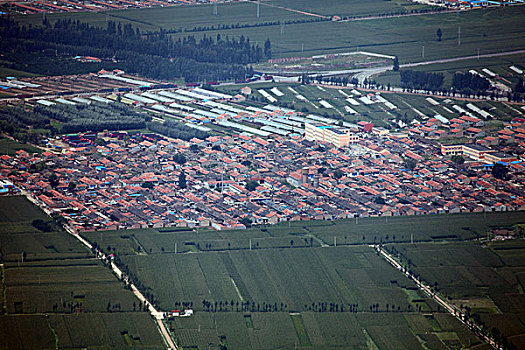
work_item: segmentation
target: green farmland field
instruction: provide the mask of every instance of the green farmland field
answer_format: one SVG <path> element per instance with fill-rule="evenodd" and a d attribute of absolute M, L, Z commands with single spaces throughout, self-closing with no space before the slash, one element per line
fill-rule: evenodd
<path fill-rule="evenodd" d="M 133 348 L 152 349 L 166 349 L 161 340 L 160 335 L 150 317 L 147 313 L 89 313 L 91 314 L 69 315 L 54 315 L 49 318 L 49 323 L 58 335 L 58 344 L 60 348 L 80 348 L 87 347 L 97 349 Z"/>
<path fill-rule="evenodd" d="M 103 266 L 82 244 L 64 231 L 41 232 L 32 225 L 32 220 L 39 219 L 49 223 L 53 220 L 23 197 L 0 197 L 0 349 L 36 349 L 75 348 L 108 349 L 133 347 L 146 349 L 165 348 L 148 312 L 138 312 L 138 299 L 129 291 L 124 289 L 122 284 L 108 268 Z M 52 224 L 54 230 L 58 227 Z"/>
<path fill-rule="evenodd" d="M 53 265 L 48 264 L 44 265 L 33 263 L 23 264 L 19 267 L 13 263 L 6 266 L 5 277 L 7 308 L 7 313 L 38 313 L 55 311 L 68 313 L 74 311 L 74 306 L 78 303 L 80 308 L 87 312 L 102 312 L 108 310 L 108 302 L 110 311 L 133 311 L 133 303 L 139 304 L 131 292 L 123 290 L 121 284 L 114 275 L 95 261 L 77 260 L 65 260 L 61 264 Z M 119 304 L 119 309 L 114 307 Z"/>
<path fill-rule="evenodd" d="M 392 242 L 399 243 L 414 241 L 459 241 L 485 237 L 494 228 L 508 227 L 525 221 L 523 212 L 501 212 L 501 213 L 412 216 L 404 216 L 384 218 L 364 218 L 328 221 L 306 221 L 283 223 L 271 226 L 261 226 L 244 230 L 222 231 L 186 231 L 160 232 L 154 229 L 143 229 L 135 230 L 86 232 L 82 234 L 92 242 L 97 242 L 104 250 L 108 247 L 122 255 L 137 255 L 171 253 L 175 252 L 175 243 L 177 247 L 177 253 L 197 251 L 249 250 L 251 240 L 253 249 L 318 247 L 320 243 L 334 245 L 334 237 L 338 245 L 349 245 Z"/>
<path fill-rule="evenodd" d="M 0 316 L 0 349 L 78 349 L 82 348 L 97 349 L 122 349 L 130 347 L 145 349 L 165 349 L 158 333 L 148 314 L 144 313 L 91 313 L 89 314 L 67 315 L 16 315 Z"/>
<path fill-rule="evenodd" d="M 272 52 L 275 57 L 288 56 L 308 56 L 322 53 L 355 51 L 357 49 L 399 56 L 401 63 L 443 58 L 475 55 L 480 47 L 486 53 L 523 49 L 522 34 L 525 28 L 525 23 L 522 19 L 525 13 L 525 6 L 510 7 L 431 15 L 344 22 L 334 22 L 328 21 L 305 23 L 286 24 L 284 28 L 279 25 L 230 29 L 217 29 L 218 24 L 249 24 L 254 25 L 259 22 L 313 19 L 317 18 L 279 8 L 262 6 L 261 19 L 255 18 L 255 3 L 231 3 L 218 6 L 219 16 L 213 16 L 212 6 L 178 7 L 112 11 L 108 12 L 109 18 L 132 24 L 143 30 L 173 29 L 215 26 L 214 29 L 192 33 L 185 32 L 173 34 L 174 38 L 192 34 L 198 38 L 205 35 L 214 37 L 218 34 L 238 37 L 242 35 L 262 44 L 268 37 L 272 42 Z M 49 21 L 66 17 L 106 27 L 106 13 L 74 13 L 72 14 L 52 14 L 48 16 Z M 305 4 L 304 8 L 322 8 L 325 13 L 340 13 L 348 15 L 360 6 L 343 6 L 343 1 L 332 1 L 324 5 Z M 40 24 L 42 17 L 37 15 L 15 17 L 25 23 Z M 399 2 L 373 1 L 388 12 L 389 8 L 399 6 Z M 436 32 L 438 28 L 442 29 L 443 35 L 441 43 L 437 41 Z M 461 45 L 458 45 L 457 34 L 461 26 Z M 302 6 L 296 0 L 289 7 Z M 423 45 L 425 48 L 425 58 L 421 57 Z"/>
<path fill-rule="evenodd" d="M 187 303 L 197 312 L 193 317 L 171 320 L 169 324 L 175 338 L 183 346 L 204 349 L 211 343 L 215 346 L 226 345 L 233 349 L 262 349 L 310 344 L 312 348 L 373 348 L 384 349 L 417 348 L 442 349 L 481 346 L 479 340 L 450 315 L 446 314 L 433 302 L 421 294 L 408 279 L 385 263 L 368 245 L 373 242 L 395 242 L 395 247 L 413 247 L 416 253 L 423 246 L 450 247 L 442 242 L 455 241 L 453 249 L 443 249 L 441 255 L 456 257 L 450 264 L 459 267 L 448 274 L 459 281 L 453 286 L 470 292 L 473 272 L 467 273 L 469 266 L 478 262 L 474 270 L 488 277 L 482 281 L 493 289 L 513 292 L 516 288 L 490 270 L 504 266 L 491 252 L 475 250 L 476 244 L 463 241 L 483 238 L 494 228 L 509 228 L 524 221 L 523 212 L 498 213 L 395 217 L 351 220 L 291 222 L 239 231 L 186 231 L 163 229 L 158 231 L 153 229 L 83 233 L 88 239 L 102 242 L 101 246 L 114 248 L 122 261 L 150 292 L 161 309 L 169 310 Z M 478 308 L 492 311 L 504 303 L 496 298 L 494 302 L 478 301 Z M 521 335 L 517 317 L 504 319 L 513 327 L 515 336 Z M 330 303 L 344 308 L 344 312 L 321 312 L 323 304 L 329 308 Z M 520 263 L 521 250 L 514 250 L 507 258 L 509 262 Z M 312 247 L 297 245 L 310 237 L 314 238 Z M 483 317 L 494 325 L 496 315 L 488 313 Z M 424 248 L 413 260 L 426 257 Z M 283 240 L 283 247 L 266 244 Z M 297 323 L 295 313 L 299 313 L 302 323 Z M 177 254 L 173 254 L 175 242 L 178 247 Z M 327 244 L 331 247 L 319 247 L 319 243 Z M 416 245 L 409 245 L 412 236 Z M 355 305 L 357 313 L 349 312 Z M 429 253 L 429 265 L 434 263 Z M 333 248 L 335 235 L 337 246 Z M 249 239 L 253 247 L 249 251 Z"/>
<path fill-rule="evenodd" d="M 62 14 L 58 13 L 48 15 L 48 20 L 52 22 L 60 18 L 70 18 L 75 20 L 79 19 L 86 22 L 102 26 L 106 26 L 106 14 L 113 20 L 118 20 L 124 23 L 131 23 L 141 29 L 150 30 L 155 30 L 159 28 L 170 29 L 186 28 L 191 29 L 195 27 L 209 26 L 221 24 L 243 24 L 247 23 L 254 24 L 279 20 L 283 21 L 298 19 L 315 19 L 333 15 L 344 16 L 358 16 L 375 15 L 394 12 L 406 12 L 416 9 L 424 9 L 429 7 L 402 0 L 398 0 L 386 2 L 382 0 L 352 0 L 350 5 L 348 1 L 340 0 L 318 1 L 314 0 L 304 1 L 293 1 L 272 0 L 261 3 L 260 17 L 256 18 L 256 2 L 236 2 L 217 5 L 217 15 L 213 15 L 213 6 L 208 5 L 192 6 L 179 6 L 162 8 L 129 9 L 113 11 Z M 34 25 L 41 23 L 41 16 L 33 15 L 14 15 L 17 19 Z M 308 13 L 298 13 L 303 11 Z"/>
<path fill-rule="evenodd" d="M 330 302 L 342 304 L 347 308 L 349 304 L 359 304 L 359 310 L 369 310 L 370 305 L 379 303 L 381 310 L 386 310 L 386 304 L 393 304 L 408 312 L 413 306 L 404 290 L 413 284 L 390 268 L 368 247 L 351 248 L 343 247 L 334 249 L 316 248 L 268 249 L 199 254 L 170 254 L 143 256 L 126 256 L 121 260 L 150 288 L 163 309 L 173 308 L 176 301 L 192 301 L 196 310 L 203 310 L 202 299 L 213 301 L 253 301 L 259 304 L 277 304 L 280 311 L 282 302 L 287 311 L 306 311 L 315 308 L 314 304 Z M 236 311 L 236 307 L 228 306 L 228 311 Z M 172 276 L 168 280 L 161 276 Z"/>
<path fill-rule="evenodd" d="M 302 348 L 293 323 L 293 317 L 300 316 L 311 345 L 305 348 L 322 349 L 432 349 L 461 348 L 480 345 L 479 340 L 450 315 L 439 313 L 431 315 L 392 313 L 373 314 L 369 313 L 326 313 L 304 312 L 300 314 L 274 313 L 255 313 L 246 314 L 236 313 L 200 313 L 191 318 L 178 318 L 170 323 L 176 339 L 184 348 L 206 349 L 210 342 L 214 347 L 221 343 L 227 344 L 228 348 L 237 349 Z M 253 326 L 249 327 L 246 321 L 247 317 Z"/>
<path fill-rule="evenodd" d="M 410 259 L 410 268 L 430 284 L 436 286 L 440 293 L 452 300 L 457 307 L 468 306 L 472 315 L 479 318 L 488 329 L 497 328 L 520 349 L 525 343 L 525 328 L 523 321 L 525 314 L 525 299 L 523 293 L 525 270 L 525 240 L 513 240 L 501 242 L 492 242 L 487 246 L 481 246 L 476 243 L 395 245 L 395 249 L 401 254 L 403 261 Z"/>
<path fill-rule="evenodd" d="M 19 261 L 23 253 L 25 253 L 25 260 L 54 258 L 85 257 L 89 253 L 87 249 L 83 247 L 72 237 L 63 231 L 51 232 L 41 232 L 32 225 L 33 220 L 39 219 L 52 224 L 52 220 L 43 212 L 23 197 L 2 197 L 0 203 L 0 253 L 4 261 Z"/>

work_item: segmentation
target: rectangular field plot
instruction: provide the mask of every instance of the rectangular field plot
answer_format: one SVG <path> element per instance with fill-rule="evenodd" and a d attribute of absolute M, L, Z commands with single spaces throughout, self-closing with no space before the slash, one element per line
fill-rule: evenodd
<path fill-rule="evenodd" d="M 24 260 L 47 259 L 82 257 L 87 257 L 90 253 L 88 249 L 82 246 L 71 236 L 64 232 L 54 232 L 50 233 L 0 233 L 0 250 L 5 261 L 10 261 L 15 262 L 21 260 L 22 254 L 25 254 Z"/>
<path fill-rule="evenodd" d="M 319 246 L 318 242 L 307 236 L 308 232 L 300 227 L 271 226 L 263 228 L 252 228 L 247 230 L 217 231 L 158 231 L 154 229 L 145 229 L 135 230 L 87 232 L 82 234 L 91 242 L 95 242 L 106 251 L 108 247 L 121 255 L 142 255 L 164 253 L 179 253 L 194 251 L 248 250 L 251 242 L 252 248 L 274 248 L 289 247 L 292 239 L 295 247 L 304 247 Z"/>
<path fill-rule="evenodd" d="M 43 315 L 20 315 L 10 316 L 4 315 L 0 317 L 0 349 L 4 350 L 11 349 L 52 349 L 56 347 L 55 338 L 53 334 L 47 318 Z"/>
<path fill-rule="evenodd" d="M 394 304 L 399 311 L 413 310 L 405 289 L 413 286 L 411 282 L 388 265 L 368 247 L 339 247 L 330 249 L 322 248 L 260 249 L 200 254 L 166 254 L 142 256 L 126 256 L 121 259 L 129 268 L 146 286 L 152 288 L 152 293 L 159 302 L 161 308 L 168 309 L 173 308 L 176 302 L 193 302 L 193 307 L 197 310 L 250 311 L 316 311 L 329 308 L 329 304 L 349 310 L 350 305 L 355 305 L 358 310 L 368 311 L 371 305 L 377 305 L 378 310 L 386 310 L 386 304 Z M 248 301 L 248 307 L 241 306 Z M 205 301 L 212 304 L 206 306 Z"/>
<path fill-rule="evenodd" d="M 308 231 L 332 245 L 336 236 L 338 244 L 348 243 L 346 244 L 367 243 L 376 242 L 393 242 L 397 243 L 410 242 L 412 236 L 414 241 L 454 241 L 472 239 L 476 237 L 485 237 L 487 232 L 493 228 L 510 227 L 515 224 L 523 223 L 525 219 L 522 212 L 507 212 L 501 213 L 471 214 L 457 214 L 426 216 L 411 216 L 384 218 L 366 218 L 355 220 L 337 220 L 324 226 L 307 227 Z"/>
<path fill-rule="evenodd" d="M 1 256 L 4 261 L 18 261 L 22 259 L 27 260 L 58 258 L 81 257 L 86 257 L 90 252 L 80 244 L 72 237 L 64 231 L 62 231 L 56 223 L 41 210 L 30 202 L 25 197 L 17 196 L 12 197 L 4 197 L 0 198 L 0 250 Z M 51 232 L 43 232 L 33 225 L 34 220 L 40 220 Z"/>
<path fill-rule="evenodd" d="M 5 197 L 1 198 L 0 203 L 0 223 L 4 223 L 23 222 L 27 222 L 31 223 L 33 220 L 38 219 L 49 220 L 48 216 L 41 210 L 30 202 L 24 197 L 17 196 L 12 197 Z"/>
<path fill-rule="evenodd" d="M 59 348 L 89 348 L 104 349 L 125 348 L 164 349 L 166 348 L 148 313 L 131 313 L 96 313 L 72 315 L 53 315 L 49 317 L 50 326 L 56 333 Z"/>
<path fill-rule="evenodd" d="M 73 312 L 133 311 L 134 303 L 139 304 L 131 292 L 124 290 L 122 285 L 109 270 L 94 260 L 70 260 L 54 266 L 48 263 L 41 265 L 23 263 L 19 268 L 15 263 L 5 266 L 6 305 L 8 313 Z"/>
<path fill-rule="evenodd" d="M 479 345 L 481 341 L 450 315 L 441 313 L 424 315 L 412 313 L 333 313 L 303 312 L 299 314 L 282 312 L 274 313 L 227 313 L 214 314 L 206 313 L 197 313 L 193 318 L 178 318 L 170 321 L 169 325 L 177 341 L 185 348 L 206 349 L 210 342 L 214 347 L 223 344 L 232 349 L 241 349 L 300 348 L 329 349 L 437 349 L 458 348 Z M 294 318 L 303 320 L 299 328 L 294 324 Z"/>

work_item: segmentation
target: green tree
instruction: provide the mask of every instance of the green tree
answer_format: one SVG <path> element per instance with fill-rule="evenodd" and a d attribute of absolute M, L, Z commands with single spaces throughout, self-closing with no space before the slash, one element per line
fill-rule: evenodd
<path fill-rule="evenodd" d="M 460 165 L 464 163 L 465 160 L 464 159 L 461 155 L 453 155 L 451 158 L 451 160 L 455 163 Z"/>
<path fill-rule="evenodd" d="M 393 60 L 393 71 L 399 71 L 399 61 L 397 56 L 395 56 Z"/>
<path fill-rule="evenodd" d="M 412 170 L 416 167 L 417 163 L 416 161 L 410 158 L 406 158 L 404 162 L 404 165 L 407 169 Z"/>
<path fill-rule="evenodd" d="M 250 219 L 248 216 L 245 216 L 245 217 L 239 220 L 239 222 L 247 227 L 250 227 L 252 223 L 251 217 Z"/>
<path fill-rule="evenodd" d="M 180 189 L 184 189 L 187 188 L 186 176 L 184 172 L 181 172 L 178 179 L 178 184 Z"/>
<path fill-rule="evenodd" d="M 51 174 L 48 179 L 50 184 L 52 188 L 56 188 L 59 184 L 59 180 L 57 176 L 55 174 Z"/>
<path fill-rule="evenodd" d="M 272 54 L 271 45 L 270 39 L 267 39 L 264 44 L 264 54 L 266 57 L 266 58 L 270 59 L 272 58 Z"/>
<path fill-rule="evenodd" d="M 146 181 L 148 182 L 144 182 L 141 186 L 143 188 L 152 189 L 154 187 L 154 183 L 150 181 Z M 180 184 L 179 185 L 180 187 Z"/>
<path fill-rule="evenodd" d="M 251 192 L 252 191 L 254 191 L 258 185 L 258 182 L 256 181 L 249 181 L 245 186 L 246 189 Z"/>
<path fill-rule="evenodd" d="M 76 190 L 74 189 L 78 186 L 77 185 L 75 182 L 71 181 L 68 184 L 68 190 L 71 191 Z"/>
<path fill-rule="evenodd" d="M 506 179 L 506 177 L 508 173 L 508 167 L 503 164 L 498 162 L 499 163 L 495 163 L 493 167 L 491 172 L 494 177 L 498 179 L 502 179 L 502 180 Z"/>

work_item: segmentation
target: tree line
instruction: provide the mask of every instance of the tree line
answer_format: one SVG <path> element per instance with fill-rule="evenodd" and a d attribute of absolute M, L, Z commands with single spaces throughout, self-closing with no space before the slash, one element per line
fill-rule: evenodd
<path fill-rule="evenodd" d="M 105 65 L 156 79 L 170 80 L 181 77 L 188 81 L 208 81 L 242 79 L 248 74 L 252 74 L 252 69 L 246 65 L 258 62 L 264 58 L 263 48 L 257 43 L 253 44 L 247 37 L 231 38 L 218 35 L 215 39 L 205 36 L 198 41 L 193 35 L 175 40 L 162 29 L 144 36 L 130 25 L 109 21 L 105 29 L 69 19 L 59 20 L 52 25 L 45 19 L 42 26 L 24 26 L 5 15 L 0 20 L 0 48 L 5 54 L 6 61 L 13 62 L 11 67 L 46 74 L 50 71 L 55 71 L 58 67 L 51 67 L 59 57 L 84 56 L 93 56 L 104 60 L 103 64 L 83 64 L 77 62 L 59 67 L 62 74 L 79 74 L 83 65 L 86 72 Z M 26 62 L 41 61 L 26 67 Z M 34 60 L 35 53 L 40 60 Z"/>
<path fill-rule="evenodd" d="M 183 140 L 188 141 L 193 138 L 206 139 L 209 135 L 209 133 L 187 126 L 181 123 L 174 121 L 168 120 L 163 124 L 152 122 L 148 122 L 146 125 L 148 129 L 154 132 L 168 137 L 175 138 Z"/>
<path fill-rule="evenodd" d="M 72 133 L 86 131 L 121 130 L 138 129 L 146 127 L 146 122 L 152 120 L 149 115 L 136 112 L 123 105 L 116 103 L 101 105 L 94 103 L 89 105 L 84 104 L 70 105 L 36 106 L 33 110 L 33 114 L 61 122 L 60 132 L 65 133 Z"/>
<path fill-rule="evenodd" d="M 401 70 L 400 74 L 402 86 L 409 89 L 413 89 L 429 91 L 438 91 L 442 87 L 444 79 L 444 75 L 441 73 L 429 73 L 421 71 L 407 70 Z"/>
<path fill-rule="evenodd" d="M 198 32 L 207 31 L 214 31 L 234 29 L 249 28 L 253 28 L 271 26 L 276 26 L 280 25 L 309 23 L 316 22 L 329 21 L 332 19 L 326 18 L 322 18 L 318 17 L 316 18 L 309 18 L 299 19 L 280 21 L 281 20 L 252 23 L 221 24 L 215 25 L 205 26 L 201 26 L 190 28 L 176 28 L 167 30 L 166 33 Z M 149 33 L 145 33 L 145 35 L 149 35 Z"/>
<path fill-rule="evenodd" d="M 473 94 L 477 93 L 484 92 L 489 89 L 490 83 L 487 79 L 479 75 L 470 73 L 455 73 L 453 77 L 452 87 L 459 91 L 463 94 Z"/>

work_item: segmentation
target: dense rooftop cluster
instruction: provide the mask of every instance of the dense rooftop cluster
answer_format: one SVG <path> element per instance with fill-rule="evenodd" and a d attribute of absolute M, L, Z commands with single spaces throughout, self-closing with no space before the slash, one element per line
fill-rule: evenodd
<path fill-rule="evenodd" d="M 360 142 L 344 149 L 308 141 L 300 137 L 264 139 L 254 136 L 213 136 L 203 140 L 145 140 L 141 134 L 128 139 L 108 139 L 106 145 L 60 154 L 48 152 L 32 155 L 20 150 L 15 157 L 5 156 L 0 157 L 1 172 L 20 188 L 29 192 L 47 207 L 62 214 L 76 229 L 87 230 L 170 226 L 211 227 L 218 229 L 245 228 L 245 224 L 276 223 L 280 221 L 378 216 L 511 210 L 525 209 L 523 167 L 520 163 L 511 164 L 508 180 L 495 179 L 485 166 L 460 168 L 440 154 L 440 149 L 433 144 L 409 138 L 405 135 L 389 135 L 384 137 L 363 133 Z"/>

